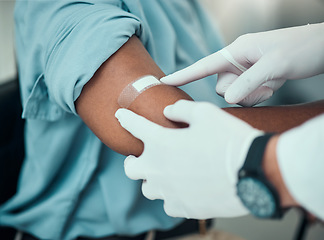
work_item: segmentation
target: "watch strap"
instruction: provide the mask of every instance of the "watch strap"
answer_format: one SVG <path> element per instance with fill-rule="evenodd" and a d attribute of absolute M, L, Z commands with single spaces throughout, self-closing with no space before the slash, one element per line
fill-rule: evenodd
<path fill-rule="evenodd" d="M 264 152 L 268 142 L 270 139 L 274 134 L 270 133 L 263 135 L 255 138 L 252 143 L 249 149 L 246 159 L 242 168 L 246 171 L 250 172 L 256 170 L 256 166 L 260 166 L 259 172 L 260 171 L 262 171 L 261 166 L 263 159 Z"/>
<path fill-rule="evenodd" d="M 238 175 L 239 179 L 246 177 L 251 175 L 260 180 L 265 184 L 272 193 L 275 203 L 277 207 L 276 212 L 269 218 L 281 218 L 284 210 L 280 206 L 280 201 L 279 196 L 275 188 L 267 179 L 263 171 L 262 167 L 262 163 L 264 154 L 267 144 L 270 139 L 274 134 L 272 133 L 268 133 L 258 137 L 256 137 L 253 141 L 250 147 L 246 158 L 243 166 L 240 170 Z"/>

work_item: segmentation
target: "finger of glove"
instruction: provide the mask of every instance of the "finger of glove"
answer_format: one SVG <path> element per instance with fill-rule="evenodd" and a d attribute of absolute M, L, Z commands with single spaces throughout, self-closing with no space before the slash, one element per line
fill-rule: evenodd
<path fill-rule="evenodd" d="M 286 80 L 284 79 L 276 79 L 268 81 L 262 85 L 265 86 L 266 86 L 270 88 L 274 91 L 276 91 L 284 84 Z"/>
<path fill-rule="evenodd" d="M 142 183 L 142 192 L 145 197 L 151 200 L 159 199 L 163 199 L 162 195 L 160 194 L 160 190 L 158 186 L 158 185 L 152 183 L 151 179 L 148 179 L 148 180 Z"/>
<path fill-rule="evenodd" d="M 196 103 L 192 101 L 184 100 L 180 100 L 175 103 L 175 104 L 167 106 L 164 110 L 163 112 L 166 118 L 170 119 L 170 120 L 178 122 L 182 122 L 190 124 L 192 117 L 192 111 L 195 107 L 197 103 Z"/>
<path fill-rule="evenodd" d="M 237 79 L 238 75 L 231 73 L 227 72 L 218 75 L 218 79 L 216 85 L 216 93 L 221 96 L 224 97 L 224 95 L 227 90 L 232 83 Z"/>
<path fill-rule="evenodd" d="M 143 161 L 140 159 L 134 156 L 130 155 L 124 161 L 124 168 L 126 176 L 131 179 L 136 180 L 142 179 L 146 179 L 145 168 L 143 165 Z"/>
<path fill-rule="evenodd" d="M 263 102 L 268 99 L 273 95 L 273 91 L 271 88 L 264 86 L 262 86 L 258 88 L 241 101 L 238 104 L 245 107 L 250 107 Z"/>
<path fill-rule="evenodd" d="M 145 141 L 145 140 L 151 132 L 159 128 L 160 126 L 152 122 L 141 116 L 140 116 L 133 112 L 129 110 L 125 109 L 118 109 L 115 114 L 115 116 L 118 120 L 123 128 L 124 128 L 129 132 L 135 137 L 141 140 Z"/>
<path fill-rule="evenodd" d="M 208 76 L 214 74 L 222 72 L 231 67 L 231 63 L 229 63 L 219 51 L 215 53 L 210 55 L 198 61 L 190 66 L 186 68 L 164 77 L 159 80 L 166 84 L 178 86 L 186 84 L 191 82 Z"/>
<path fill-rule="evenodd" d="M 277 90 L 284 84 L 286 80 L 284 79 L 275 79 L 277 80 L 272 80 L 268 81 L 261 86 L 245 98 L 240 102 L 238 104 L 242 106 L 248 107 L 256 105 L 265 101 L 272 97 L 273 93 Z"/>
<path fill-rule="evenodd" d="M 182 204 L 178 204 L 176 203 L 178 202 L 167 199 L 164 199 L 164 203 L 163 208 L 164 206 L 164 212 L 165 210 L 166 214 L 172 217 L 187 217 L 187 215 L 183 208 L 183 206 Z"/>
<path fill-rule="evenodd" d="M 237 103 L 241 101 L 254 91 L 259 87 L 265 82 L 271 79 L 271 75 L 273 75 L 269 67 L 269 61 L 265 58 L 261 58 L 260 60 L 246 71 L 239 76 L 227 90 L 225 94 L 225 100 L 229 103 Z"/>

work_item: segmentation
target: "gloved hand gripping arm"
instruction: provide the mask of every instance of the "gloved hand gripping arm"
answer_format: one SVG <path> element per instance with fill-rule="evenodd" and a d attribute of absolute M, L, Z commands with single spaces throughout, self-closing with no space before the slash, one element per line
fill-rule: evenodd
<path fill-rule="evenodd" d="M 238 216 L 248 213 L 236 195 L 237 172 L 242 165 L 251 141 L 262 132 L 251 127 L 242 121 L 236 122 L 234 117 L 213 105 L 209 103 L 196 103 L 188 101 L 180 101 L 164 110 L 164 115 L 172 121 L 189 123 L 189 127 L 177 131 L 157 125 L 125 109 L 118 110 L 116 116 L 123 127 L 145 143 L 144 152 L 140 157 L 129 156 L 125 161 L 125 169 L 127 176 L 134 180 L 141 179 L 147 180 L 142 185 L 143 194 L 150 199 L 165 199 L 165 212 L 172 216 L 202 219 L 216 217 Z M 224 124 L 232 129 L 231 133 L 225 131 Z M 217 148 L 227 149 L 223 152 L 217 152 Z M 234 133 L 238 135 L 233 142 L 232 139 Z"/>
<path fill-rule="evenodd" d="M 140 157 L 129 156 L 125 161 L 125 172 L 132 179 L 144 179 L 142 187 L 143 194 L 150 199 L 165 199 L 165 211 L 171 216 L 203 219 L 213 217 L 228 217 L 239 216 L 247 213 L 236 195 L 237 172 L 242 165 L 252 140 L 263 132 L 209 103 L 200 103 L 181 100 L 165 109 L 163 114 L 170 120 L 189 124 L 189 128 L 173 129 L 160 126 L 126 109 L 121 109 L 116 112 L 116 116 L 123 127 L 144 143 L 144 152 Z M 260 129 L 275 132 L 287 130 L 324 111 L 324 101 L 313 104 L 274 108 L 229 108 L 224 110 L 236 115 Z"/>

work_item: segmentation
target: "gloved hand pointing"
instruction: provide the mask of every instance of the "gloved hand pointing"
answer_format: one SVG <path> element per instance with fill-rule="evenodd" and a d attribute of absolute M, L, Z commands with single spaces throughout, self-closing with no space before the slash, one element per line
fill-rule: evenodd
<path fill-rule="evenodd" d="M 261 102 L 272 96 L 273 92 L 280 88 L 287 79 L 298 79 L 310 77 L 319 74 L 324 73 L 324 23 L 297 27 L 243 35 L 231 44 L 220 51 L 204 58 L 184 69 L 162 78 L 161 81 L 167 84 L 174 85 L 182 85 L 207 76 L 218 73 L 219 75 L 216 90 L 219 95 L 224 96 L 226 101 L 230 103 L 237 103 L 246 106 L 251 106 Z"/>
<path fill-rule="evenodd" d="M 144 143 L 144 151 L 140 157 L 128 156 L 125 161 L 125 172 L 128 177 L 135 180 L 144 179 L 142 186 L 142 192 L 148 199 L 163 199 L 165 202 L 164 209 L 169 216 L 202 219 L 217 217 L 230 217 L 244 215 L 248 212 L 236 194 L 236 187 L 238 170 L 242 166 L 251 143 L 255 137 L 260 136 L 262 132 L 253 128 L 249 125 L 210 103 L 197 103 L 189 101 L 181 100 L 166 108 L 163 114 L 170 120 L 188 123 L 189 128 L 175 129 L 162 127 L 126 109 L 121 109 L 116 112 L 116 116 L 123 127 Z"/>

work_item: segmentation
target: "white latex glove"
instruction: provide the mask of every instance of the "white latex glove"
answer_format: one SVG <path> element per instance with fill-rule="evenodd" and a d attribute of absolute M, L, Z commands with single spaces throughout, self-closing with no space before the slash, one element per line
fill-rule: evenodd
<path fill-rule="evenodd" d="M 237 103 L 246 106 L 251 106 L 261 102 L 271 97 L 274 91 L 281 87 L 287 79 L 298 79 L 310 77 L 324 72 L 324 23 L 320 23 L 298 27 L 282 29 L 278 30 L 244 35 L 222 50 L 204 58 L 184 69 L 162 78 L 161 81 L 167 84 L 174 85 L 182 85 L 195 80 L 214 74 L 218 73 L 219 77 L 216 87 L 216 91 L 219 95 L 224 96 L 227 103 Z"/>
<path fill-rule="evenodd" d="M 128 156 L 125 161 L 125 172 L 128 177 L 135 180 L 143 179 L 142 192 L 149 199 L 161 199 L 165 200 L 164 207 L 167 214 L 174 217 L 182 217 L 200 219 L 219 217 L 232 217 L 247 214 L 247 211 L 236 194 L 237 172 L 242 166 L 251 143 L 255 137 L 263 134 L 249 125 L 211 104 L 203 102 L 199 103 L 185 100 L 181 100 L 176 103 L 165 108 L 164 114 L 169 120 L 188 123 L 189 128 L 177 129 L 165 128 L 150 121 L 126 109 L 120 109 L 116 112 L 116 116 L 122 126 L 137 138 L 144 142 L 144 151 L 140 157 Z"/>

